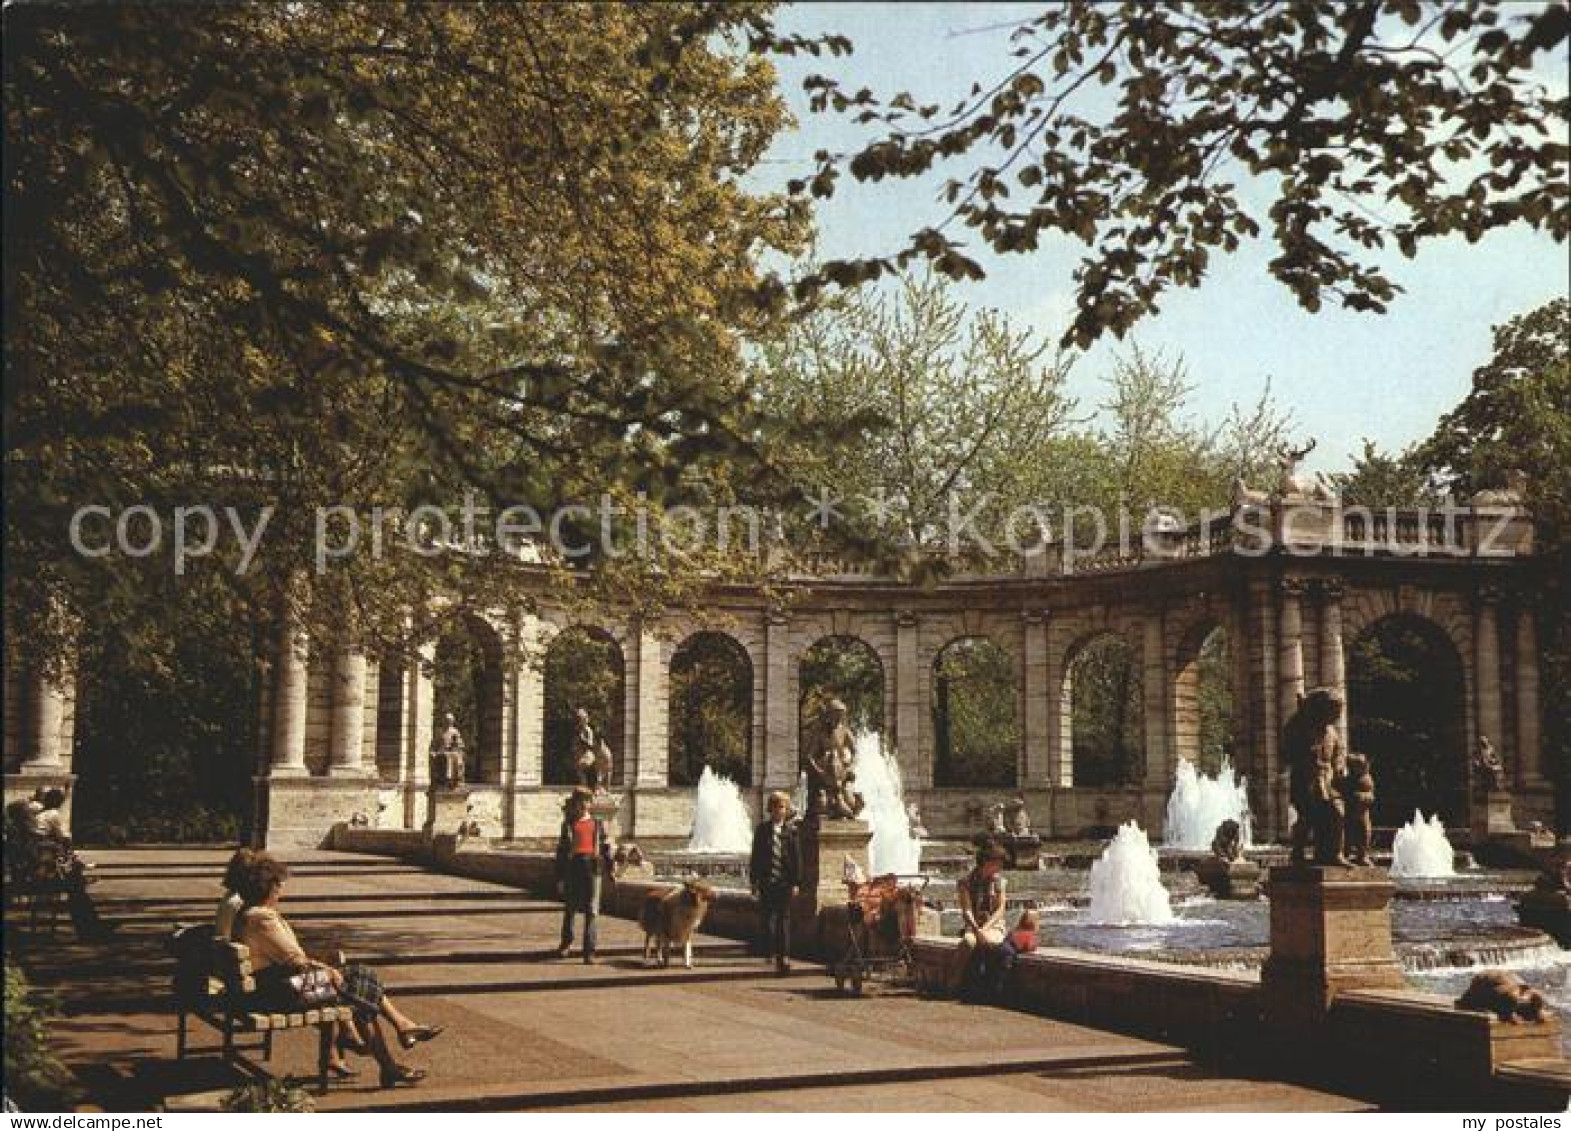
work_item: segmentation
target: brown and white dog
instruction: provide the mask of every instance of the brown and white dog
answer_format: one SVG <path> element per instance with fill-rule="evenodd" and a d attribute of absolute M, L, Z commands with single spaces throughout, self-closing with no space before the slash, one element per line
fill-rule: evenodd
<path fill-rule="evenodd" d="M 645 934 L 643 958 L 647 965 L 657 948 L 661 967 L 669 966 L 671 948 L 679 946 L 683 949 L 684 967 L 692 969 L 692 937 L 702 922 L 715 896 L 714 888 L 698 881 L 687 881 L 679 888 L 656 890 L 648 893 L 640 910 L 639 923 Z"/>

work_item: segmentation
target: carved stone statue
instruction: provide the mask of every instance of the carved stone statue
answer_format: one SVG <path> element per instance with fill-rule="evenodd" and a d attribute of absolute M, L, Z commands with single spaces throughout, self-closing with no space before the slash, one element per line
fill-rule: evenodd
<path fill-rule="evenodd" d="M 1004 834 L 1008 831 L 1006 823 L 1004 803 L 1000 802 L 992 806 L 990 813 L 988 832 L 994 834 Z"/>
<path fill-rule="evenodd" d="M 1368 757 L 1358 752 L 1348 751 L 1345 762 L 1345 772 L 1340 780 L 1340 790 L 1344 806 L 1344 850 L 1349 860 L 1358 865 L 1367 866 L 1371 863 L 1369 856 L 1372 840 L 1372 807 L 1375 797 L 1375 788 Z"/>
<path fill-rule="evenodd" d="M 1011 812 L 1009 832 L 1018 838 L 1031 835 L 1031 829 L 1030 818 L 1024 798 L 1018 796 L 1008 805 Z"/>
<path fill-rule="evenodd" d="M 575 712 L 575 728 L 573 762 L 579 784 L 596 793 L 605 792 L 609 786 L 611 763 L 611 751 L 603 737 L 597 737 L 585 708 L 578 708 Z"/>
<path fill-rule="evenodd" d="M 1501 970 L 1491 970 L 1475 975 L 1466 991 L 1455 1002 L 1455 1008 L 1491 1012 L 1503 1023 L 1512 1024 L 1541 1022 L 1545 1019 L 1547 1002 L 1541 992 L 1529 987 L 1516 975 Z"/>
<path fill-rule="evenodd" d="M 463 737 L 456 725 L 454 715 L 448 712 L 444 717 L 444 728 L 433 744 L 431 752 L 433 782 L 452 790 L 461 787 L 465 780 L 465 754 Z"/>
<path fill-rule="evenodd" d="M 920 840 L 926 838 L 929 834 L 923 823 L 919 807 L 915 801 L 906 802 L 906 814 L 908 822 L 909 835 L 913 838 Z"/>
<path fill-rule="evenodd" d="M 1277 494 L 1284 498 L 1308 497 L 1314 492 L 1315 482 L 1299 475 L 1299 464 L 1316 448 L 1316 441 L 1312 439 L 1305 447 L 1296 450 L 1287 444 L 1282 444 L 1278 449 L 1277 461 L 1278 471 Z"/>
<path fill-rule="evenodd" d="M 1237 820 L 1227 819 L 1218 824 L 1211 846 L 1211 855 L 1198 862 L 1195 869 L 1196 878 L 1219 899 L 1240 900 L 1253 900 L 1259 896 L 1261 867 L 1243 855 L 1242 827 Z"/>
<path fill-rule="evenodd" d="M 1212 854 L 1216 859 L 1230 863 L 1240 859 L 1243 851 L 1241 826 L 1237 820 L 1227 818 L 1218 825 L 1211 847 Z"/>
<path fill-rule="evenodd" d="M 1246 482 L 1242 476 L 1236 476 L 1233 484 L 1231 501 L 1234 508 L 1263 505 L 1269 502 L 1269 496 L 1268 492 L 1251 488 Z"/>
<path fill-rule="evenodd" d="M 843 701 L 835 697 L 827 703 L 819 726 L 807 753 L 806 770 L 808 777 L 808 812 L 810 816 L 819 816 L 831 819 L 855 819 L 865 804 L 862 796 L 850 787 L 855 777 L 852 767 L 854 755 L 854 741 L 847 721 L 848 710 Z"/>
<path fill-rule="evenodd" d="M 1484 794 L 1502 791 L 1505 787 L 1505 769 L 1487 736 L 1481 734 L 1473 762 L 1475 791 Z"/>
<path fill-rule="evenodd" d="M 1289 794 L 1296 818 L 1292 831 L 1292 861 L 1295 865 L 1307 862 L 1311 841 L 1314 847 L 1313 859 L 1316 864 L 1348 866 L 1349 862 L 1343 854 L 1345 806 L 1337 784 L 1346 773 L 1345 754 L 1337 723 L 1343 707 L 1340 697 L 1330 688 L 1317 688 L 1299 697 L 1298 707 L 1283 727 L 1282 754 L 1289 767 Z"/>

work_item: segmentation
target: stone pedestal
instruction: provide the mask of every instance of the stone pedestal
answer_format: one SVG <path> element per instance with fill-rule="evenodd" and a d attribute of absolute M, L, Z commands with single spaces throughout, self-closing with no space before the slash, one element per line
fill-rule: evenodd
<path fill-rule="evenodd" d="M 1010 855 L 1009 867 L 1013 870 L 1039 870 L 1040 863 L 1041 838 L 1034 834 L 1005 834 L 1000 838 L 1006 850 Z"/>
<path fill-rule="evenodd" d="M 434 837 L 440 835 L 457 835 L 468 820 L 469 804 L 469 791 L 465 789 L 450 789 L 434 785 L 429 791 L 427 813 L 423 830 L 427 836 Z"/>
<path fill-rule="evenodd" d="M 1471 819 L 1471 832 L 1475 844 L 1491 837 L 1508 835 L 1518 832 L 1512 814 L 1512 795 L 1506 790 L 1492 790 L 1475 795 Z"/>
<path fill-rule="evenodd" d="M 1399 988 L 1405 985 L 1393 948 L 1390 908 L 1394 887 L 1383 869 L 1304 865 L 1271 868 L 1265 890 L 1270 900 L 1270 954 L 1261 972 L 1262 1013 L 1268 1026 L 1282 1036 L 1318 1031 L 1337 992 L 1356 989 Z"/>
<path fill-rule="evenodd" d="M 624 834 L 619 820 L 623 804 L 623 794 L 600 793 L 595 795 L 590 802 L 589 810 L 591 816 L 601 821 L 607 836 L 614 843 Z"/>
<path fill-rule="evenodd" d="M 1259 896 L 1261 884 L 1261 866 L 1243 857 L 1233 860 L 1225 860 L 1215 855 L 1201 861 L 1195 869 L 1196 878 L 1217 898 L 1228 900 L 1254 900 Z"/>
<path fill-rule="evenodd" d="M 803 862 L 803 893 L 814 897 L 818 907 L 844 904 L 848 896 L 844 882 L 845 858 L 849 856 L 866 875 L 870 873 L 870 853 L 871 827 L 865 820 L 833 820 L 820 817 L 808 817 L 803 821 L 800 833 Z"/>

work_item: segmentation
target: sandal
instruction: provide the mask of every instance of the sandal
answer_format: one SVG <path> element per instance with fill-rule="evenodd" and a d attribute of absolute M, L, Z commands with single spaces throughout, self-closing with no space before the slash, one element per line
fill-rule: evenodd
<path fill-rule="evenodd" d="M 430 1041 L 441 1035 L 445 1030 L 445 1026 L 416 1025 L 398 1034 L 399 1043 L 406 1050 L 413 1049 L 416 1044 Z"/>
<path fill-rule="evenodd" d="M 385 1089 L 395 1087 L 399 1085 L 415 1085 L 428 1075 L 424 1069 L 415 1069 L 400 1065 L 390 1069 L 385 1068 L 381 1071 L 380 1080 L 381 1087 Z"/>
<path fill-rule="evenodd" d="M 338 1080 L 348 1080 L 359 1076 L 358 1070 L 342 1063 L 328 1064 L 327 1073 L 330 1078 Z"/>

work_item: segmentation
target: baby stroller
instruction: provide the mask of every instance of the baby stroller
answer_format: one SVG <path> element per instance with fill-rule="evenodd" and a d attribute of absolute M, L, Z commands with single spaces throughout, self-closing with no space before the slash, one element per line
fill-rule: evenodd
<path fill-rule="evenodd" d="M 916 934 L 918 914 L 923 904 L 922 896 L 930 877 L 918 874 L 885 874 L 862 883 L 848 882 L 847 927 L 847 947 L 840 960 L 830 967 L 836 986 L 843 994 L 860 995 L 866 980 L 909 981 L 912 975 L 911 941 Z"/>

